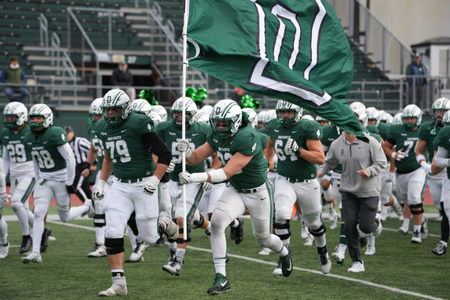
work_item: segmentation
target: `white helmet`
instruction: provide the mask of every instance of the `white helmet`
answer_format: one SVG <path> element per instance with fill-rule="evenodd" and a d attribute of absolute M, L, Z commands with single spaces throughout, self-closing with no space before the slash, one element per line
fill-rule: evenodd
<path fill-rule="evenodd" d="M 267 113 L 267 111 L 260 111 L 257 115 L 257 122 L 259 123 L 263 123 L 264 125 L 265 121 L 265 116 Z"/>
<path fill-rule="evenodd" d="M 207 112 L 209 111 L 203 110 L 198 110 L 196 114 L 194 116 L 194 122 L 197 123 L 209 124 L 209 121 L 210 113 Z"/>
<path fill-rule="evenodd" d="M 450 124 L 450 110 L 448 110 L 445 114 L 443 118 L 442 117 L 442 122 L 445 126 L 449 126 Z"/>
<path fill-rule="evenodd" d="M 319 122 L 320 121 L 321 121 L 330 122 L 325 119 L 317 115 L 315 119 L 315 121 Z"/>
<path fill-rule="evenodd" d="M 112 127 L 115 127 L 121 124 L 127 118 L 131 111 L 130 99 L 128 95 L 123 91 L 119 89 L 112 89 L 104 95 L 102 104 L 103 116 L 107 124 Z M 112 108 L 122 108 L 121 112 L 111 115 L 107 114 L 106 110 Z"/>
<path fill-rule="evenodd" d="M 28 114 L 30 127 L 33 130 L 43 128 L 49 128 L 53 123 L 53 113 L 52 111 L 47 105 L 43 104 L 35 104 L 35 105 L 31 107 Z M 30 118 L 34 116 L 38 116 L 43 117 L 43 121 L 40 123 L 32 122 Z"/>
<path fill-rule="evenodd" d="M 150 114 L 152 110 L 152 108 L 148 101 L 143 99 L 137 99 L 132 102 L 131 107 L 132 111 L 133 111 L 139 114 L 144 114 L 148 116 L 150 116 Z"/>
<path fill-rule="evenodd" d="M 28 117 L 28 113 L 27 109 L 23 103 L 19 102 L 10 102 L 10 103 L 6 105 L 3 112 L 3 116 L 5 124 L 5 127 L 10 129 L 15 128 L 21 126 L 27 122 Z M 7 120 L 7 116 L 16 117 L 16 119 L 14 120 Z"/>
<path fill-rule="evenodd" d="M 305 119 L 313 121 L 315 121 L 313 117 L 310 115 L 306 114 L 305 116 L 304 114 L 302 118 Z"/>
<path fill-rule="evenodd" d="M 366 108 L 364 104 L 360 102 L 356 101 L 358 102 L 354 102 L 349 105 L 350 109 L 356 114 L 358 115 L 358 120 L 360 115 L 366 112 Z"/>
<path fill-rule="evenodd" d="M 367 127 L 368 123 L 368 118 L 366 112 L 362 112 L 358 115 L 358 119 L 361 125 L 365 127 Z"/>
<path fill-rule="evenodd" d="M 375 126 L 377 126 L 378 128 L 380 121 L 380 112 L 374 107 L 368 107 L 367 109 L 366 107 L 366 112 L 368 121 L 370 120 L 374 120 L 376 121 Z"/>
<path fill-rule="evenodd" d="M 303 110 L 304 109 L 295 104 L 283 100 L 279 100 L 277 103 L 275 110 L 276 112 L 276 117 L 281 120 L 281 123 L 286 126 L 289 126 L 299 122 L 302 118 Z M 282 111 L 292 111 L 294 112 L 294 116 L 292 118 L 285 120 L 280 115 L 281 110 Z"/>
<path fill-rule="evenodd" d="M 186 96 L 185 101 L 186 101 L 185 106 L 185 112 L 186 114 L 190 113 L 190 117 L 186 116 L 185 122 L 186 126 L 193 125 L 194 121 L 193 117 L 197 111 L 197 106 L 194 101 L 190 98 Z M 181 97 L 175 101 L 172 106 L 171 111 L 172 122 L 177 126 L 181 127 L 182 126 L 182 122 L 181 117 L 177 118 L 174 114 L 176 112 L 182 112 L 183 108 L 183 98 Z"/>
<path fill-rule="evenodd" d="M 93 116 L 96 115 L 103 115 L 102 106 L 103 98 L 96 98 L 91 104 L 89 110 L 89 116 L 93 121 Z"/>
<path fill-rule="evenodd" d="M 153 111 L 150 111 L 149 115 L 148 115 L 152 120 L 155 125 L 161 122 L 162 120 L 161 116 L 157 113 Z"/>
<path fill-rule="evenodd" d="M 272 110 L 268 110 L 265 116 L 265 123 L 266 127 L 267 125 L 272 119 L 276 119 L 277 118 L 277 114 L 275 110 L 273 108 Z"/>
<path fill-rule="evenodd" d="M 209 115 L 212 111 L 213 109 L 213 106 L 209 105 L 205 105 L 199 110 L 207 111 Z"/>
<path fill-rule="evenodd" d="M 393 124 L 402 124 L 402 113 L 398 113 L 394 116 L 393 121 L 392 125 Z"/>
<path fill-rule="evenodd" d="M 156 105 L 152 107 L 152 111 L 153 111 L 159 114 L 162 120 L 162 122 L 167 121 L 167 112 L 165 108 L 163 106 L 159 105 Z"/>
<path fill-rule="evenodd" d="M 422 112 L 420 108 L 416 105 L 414 104 L 410 104 L 405 107 L 402 112 L 402 124 L 406 127 L 410 129 L 420 125 L 422 118 Z M 406 124 L 405 122 L 405 118 L 416 118 L 415 122 L 411 124 Z"/>
<path fill-rule="evenodd" d="M 435 119 L 437 124 L 441 123 L 441 120 L 436 120 L 437 113 L 438 114 L 439 112 L 439 117 L 443 117 L 443 116 L 446 112 L 450 110 L 450 100 L 446 98 L 440 98 L 433 102 L 431 109 L 431 114 L 433 119 Z"/>
<path fill-rule="evenodd" d="M 390 113 L 386 113 L 386 117 L 387 119 L 386 123 L 391 124 L 393 123 L 393 117 Z"/>
<path fill-rule="evenodd" d="M 378 110 L 380 114 L 380 122 L 385 123 L 387 123 L 387 113 L 383 110 Z"/>
<path fill-rule="evenodd" d="M 239 129 L 242 123 L 242 111 L 239 105 L 234 101 L 229 99 L 225 99 L 219 101 L 214 107 L 213 111 L 210 116 L 210 123 L 213 131 L 217 133 L 223 137 L 233 136 Z M 224 128 L 216 128 L 216 121 L 227 121 L 227 126 Z"/>
<path fill-rule="evenodd" d="M 248 108 L 243 108 L 242 111 L 247 113 L 248 117 L 248 121 L 254 129 L 258 129 L 258 125 L 257 116 L 256 112 L 251 108 L 246 107 Z"/>

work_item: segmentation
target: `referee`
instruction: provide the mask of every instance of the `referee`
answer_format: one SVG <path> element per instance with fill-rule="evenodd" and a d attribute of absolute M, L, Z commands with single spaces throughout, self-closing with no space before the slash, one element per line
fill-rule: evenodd
<path fill-rule="evenodd" d="M 64 129 L 66 131 L 69 144 L 72 149 L 75 158 L 76 164 L 76 172 L 74 181 L 73 185 L 75 189 L 75 193 L 82 202 L 84 203 L 86 199 L 92 199 L 92 192 L 90 188 L 89 177 L 81 177 L 81 173 L 86 167 L 86 161 L 89 150 L 91 145 L 90 141 L 84 138 L 79 137 L 75 136 L 74 130 L 69 126 L 65 126 Z"/>

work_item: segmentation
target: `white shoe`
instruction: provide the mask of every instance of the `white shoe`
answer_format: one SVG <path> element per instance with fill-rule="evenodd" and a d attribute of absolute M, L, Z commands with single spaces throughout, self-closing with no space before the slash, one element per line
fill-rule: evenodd
<path fill-rule="evenodd" d="M 279 260 L 276 267 L 273 272 L 273 275 L 277 277 L 279 276 L 283 276 L 282 272 L 281 263 L 281 259 L 279 259 Z"/>
<path fill-rule="evenodd" d="M 331 255 L 331 259 L 332 257 L 337 263 L 338 264 L 343 264 L 345 259 L 345 253 L 347 246 L 345 245 L 340 244 L 339 246 L 336 246 L 335 251 L 337 252 L 333 252 Z"/>
<path fill-rule="evenodd" d="M 319 254 L 320 264 L 321 272 L 322 270 L 323 274 L 327 274 L 330 272 L 332 264 L 329 258 L 328 252 L 327 252 L 323 254 Z"/>
<path fill-rule="evenodd" d="M 363 261 L 359 262 L 361 261 L 357 261 L 353 263 L 352 267 L 348 269 L 348 272 L 358 273 L 359 272 L 364 272 L 365 270 L 364 266 L 364 262 Z"/>
<path fill-rule="evenodd" d="M 302 222 L 302 226 L 301 237 L 302 239 L 306 239 L 309 235 L 309 231 L 307 227 L 303 221 Z"/>
<path fill-rule="evenodd" d="M 113 283 L 112 286 L 105 291 L 100 292 L 98 296 L 103 296 L 107 297 L 118 296 L 127 295 L 127 291 L 126 278 L 117 276 L 112 278 Z"/>
<path fill-rule="evenodd" d="M 95 214 L 95 209 L 93 203 L 91 199 L 87 199 L 86 201 L 85 199 L 84 205 L 88 207 L 88 209 L 87 214 L 89 218 L 94 218 Z"/>
<path fill-rule="evenodd" d="M 28 255 L 29 256 L 23 257 L 21 259 L 24 264 L 27 264 L 31 262 L 36 263 L 40 263 L 42 262 L 42 258 L 40 253 L 32 252 Z"/>
<path fill-rule="evenodd" d="M 163 270 L 173 275 L 179 276 L 181 274 L 182 270 L 182 263 L 180 263 L 177 259 L 179 258 L 176 258 L 171 264 L 163 266 Z"/>
<path fill-rule="evenodd" d="M 371 256 L 375 254 L 376 252 L 375 247 L 373 246 L 367 246 L 366 250 L 364 254 L 364 255 Z"/>
<path fill-rule="evenodd" d="M 7 245 L 0 245 L 0 259 L 2 258 L 6 258 L 8 256 L 10 245 L 8 241 L 6 244 Z"/>
<path fill-rule="evenodd" d="M 48 239 L 48 241 L 56 241 L 56 238 L 52 236 L 49 236 Z"/>
<path fill-rule="evenodd" d="M 336 219 L 337 219 L 336 216 L 336 212 L 334 208 L 333 203 L 329 203 L 328 205 L 329 221 L 332 222 Z"/>
<path fill-rule="evenodd" d="M 330 229 L 336 229 L 337 227 L 338 220 L 338 216 L 335 211 L 333 218 L 334 216 L 334 219 L 329 221 L 331 221 Z M 333 210 L 334 212 L 334 209 Z"/>
<path fill-rule="evenodd" d="M 380 215 L 380 219 L 383 223 L 384 222 L 386 221 L 388 217 L 387 208 L 383 208 L 383 210 L 381 214 Z"/>
<path fill-rule="evenodd" d="M 131 257 L 124 262 L 130 263 L 128 262 L 140 262 L 144 261 L 143 253 L 149 246 L 150 245 L 146 243 L 142 241 L 143 242 L 138 242 L 136 248 L 135 248 L 130 256 Z"/>
<path fill-rule="evenodd" d="M 441 222 L 443 218 L 442 214 L 441 216 L 440 214 L 435 220 L 435 222 Z"/>
<path fill-rule="evenodd" d="M 399 221 L 404 221 L 404 216 L 402 215 L 400 216 L 399 217 Z"/>
<path fill-rule="evenodd" d="M 312 235 L 310 234 L 309 234 L 305 241 L 304 246 L 312 246 L 314 241 L 314 239 Z"/>
<path fill-rule="evenodd" d="M 372 234 L 374 238 L 378 238 L 382 231 L 383 227 L 381 222 L 379 214 L 378 216 L 377 214 L 376 219 L 378 219 L 378 224 L 379 222 L 377 229 L 373 232 L 372 233 Z"/>
<path fill-rule="evenodd" d="M 428 218 L 424 215 L 423 215 L 420 234 L 422 240 L 426 240 L 428 237 L 429 232 L 428 229 L 427 222 L 428 224 Z"/>
<path fill-rule="evenodd" d="M 107 256 L 106 247 L 104 245 L 95 243 L 95 247 L 93 251 L 88 254 L 88 257 L 103 257 Z"/>
<path fill-rule="evenodd" d="M 179 228 L 177 224 L 173 222 L 173 221 L 169 215 L 165 212 L 164 211 L 160 213 L 160 221 L 164 222 L 166 226 L 165 233 L 170 240 L 175 240 L 178 238 L 179 234 Z"/>
<path fill-rule="evenodd" d="M 396 198 L 394 198 L 394 200 L 393 209 L 399 218 L 402 217 L 403 217 L 403 209 L 401 205 L 397 202 Z"/>
<path fill-rule="evenodd" d="M 411 240 L 411 243 L 421 244 L 422 241 L 420 231 L 414 231 L 413 234 L 413 236 Z"/>
<path fill-rule="evenodd" d="M 364 255 L 372 256 L 373 255 L 376 253 L 375 246 L 375 238 L 373 234 L 369 234 L 371 235 L 368 235 L 368 239 L 366 251 L 365 251 Z"/>
<path fill-rule="evenodd" d="M 404 223 L 403 223 L 401 227 L 397 230 L 401 233 L 405 235 L 407 234 L 409 230 L 408 226 Z"/>
<path fill-rule="evenodd" d="M 262 255 L 270 255 L 272 252 L 272 250 L 268 248 L 264 248 L 257 254 Z"/>

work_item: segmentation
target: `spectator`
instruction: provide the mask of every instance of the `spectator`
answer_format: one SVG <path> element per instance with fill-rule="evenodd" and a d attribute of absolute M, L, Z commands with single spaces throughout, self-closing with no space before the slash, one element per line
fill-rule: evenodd
<path fill-rule="evenodd" d="M 427 74 L 426 66 L 421 62 L 421 56 L 419 53 L 415 52 L 412 57 L 412 62 L 407 66 L 406 71 L 406 76 L 418 76 L 416 77 L 408 77 L 407 79 L 409 84 L 408 97 L 408 104 L 416 104 L 419 108 L 423 108 L 425 104 L 426 96 L 426 89 L 427 79 L 422 76 L 426 76 Z M 414 93 L 415 95 L 415 103 L 414 102 Z"/>
<path fill-rule="evenodd" d="M 130 101 L 134 101 L 136 97 L 136 92 L 134 88 L 132 87 L 133 85 L 133 77 L 132 73 L 128 70 L 128 66 L 126 62 L 122 61 L 119 65 L 117 69 L 114 70 L 112 75 L 111 82 L 114 87 L 124 90 L 127 95 L 129 96 L 130 100 Z"/>
<path fill-rule="evenodd" d="M 233 99 L 240 107 L 242 103 L 242 97 L 246 94 L 245 91 L 239 88 L 236 88 L 235 90 L 235 94 L 234 94 Z"/>
<path fill-rule="evenodd" d="M 0 81 L 4 83 L 18 84 L 26 82 L 26 78 L 25 74 L 19 65 L 18 60 L 16 56 L 10 56 L 10 65 L 4 68 L 1 74 Z M 27 97 L 29 96 L 29 92 L 26 88 L 17 86 L 5 87 L 5 93 L 8 98 L 10 102 L 16 101 L 21 102 Z M 21 95 L 18 97 L 14 97 L 14 93 L 18 93 Z"/>
<path fill-rule="evenodd" d="M 76 166 L 75 171 L 75 178 L 73 184 L 75 189 L 75 193 L 78 197 L 84 204 L 87 199 L 92 199 L 92 193 L 90 188 L 89 177 L 81 177 L 81 174 L 84 169 L 86 169 L 86 162 L 89 151 L 91 144 L 88 140 L 84 138 L 76 137 L 74 131 L 71 126 L 65 126 L 64 129 L 67 134 L 67 139 L 69 144 L 72 149 L 75 159 Z"/>

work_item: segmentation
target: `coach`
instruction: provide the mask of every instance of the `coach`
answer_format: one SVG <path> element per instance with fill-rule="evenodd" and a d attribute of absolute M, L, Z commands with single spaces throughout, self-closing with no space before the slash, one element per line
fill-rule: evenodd
<path fill-rule="evenodd" d="M 368 234 L 373 233 L 374 237 L 378 237 L 381 232 L 382 227 L 380 221 L 375 219 L 377 211 L 380 193 L 381 177 L 379 176 L 387 164 L 386 159 L 380 143 L 376 139 L 371 136 L 366 135 L 368 142 L 360 139 L 355 135 L 344 131 L 341 136 L 332 143 L 326 157 L 325 164 L 319 168 L 318 177 L 322 177 L 322 175 L 327 173 L 341 163 L 342 167 L 342 175 L 340 189 L 342 196 L 342 202 L 343 216 L 346 222 L 345 231 L 348 243 L 348 247 L 350 255 L 353 261 L 353 266 L 347 271 L 352 272 L 364 272 L 364 264 L 361 258 L 359 248 L 359 238 L 357 229 L 358 217 L 360 232 Z"/>

